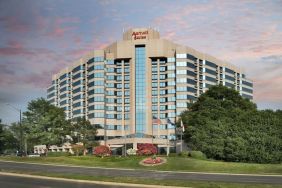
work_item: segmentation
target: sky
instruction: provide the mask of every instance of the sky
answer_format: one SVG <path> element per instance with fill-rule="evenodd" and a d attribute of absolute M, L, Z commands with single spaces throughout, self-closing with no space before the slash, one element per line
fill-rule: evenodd
<path fill-rule="evenodd" d="M 46 97 L 46 88 L 51 84 L 51 76 L 92 50 L 102 48 L 116 41 L 121 39 L 123 30 L 138 27 L 152 27 L 158 29 L 162 37 L 211 55 L 244 69 L 247 77 L 254 81 L 254 101 L 260 109 L 282 109 L 282 0 L 213 0 L 209 1 L 191 0 L 184 1 L 160 0 L 103 0 L 99 1 L 91 0 L 0 0 L 0 118 L 4 124 L 19 121 L 19 114 L 15 108 L 25 111 L 29 101 L 41 97 Z"/>

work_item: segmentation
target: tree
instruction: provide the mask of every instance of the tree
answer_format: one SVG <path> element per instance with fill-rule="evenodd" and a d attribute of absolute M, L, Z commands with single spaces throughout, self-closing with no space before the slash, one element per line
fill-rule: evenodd
<path fill-rule="evenodd" d="M 84 117 L 78 117 L 80 118 L 73 119 L 71 125 L 70 129 L 71 131 L 71 135 L 73 139 L 74 142 L 82 142 L 84 147 L 84 151 L 83 154 L 86 155 L 87 149 L 92 147 L 97 144 L 95 141 L 95 137 L 97 133 L 97 130 L 95 126 L 93 125 L 91 125 L 90 121 L 85 119 Z"/>
<path fill-rule="evenodd" d="M 186 126 L 184 137 L 190 148 L 201 151 L 209 158 L 230 161 L 256 162 L 263 163 L 274 163 L 281 162 L 282 158 L 282 120 L 281 111 L 274 112 L 270 110 L 259 111 L 254 103 L 247 99 L 242 98 L 236 90 L 227 88 L 221 85 L 211 87 L 208 91 L 201 95 L 196 102 L 191 105 L 190 108 L 181 115 L 181 119 Z"/>
<path fill-rule="evenodd" d="M 17 139 L 15 137 L 12 132 L 7 125 L 1 124 L 0 125 L 0 153 L 13 153 L 17 150 L 19 149 L 19 143 Z"/>
<path fill-rule="evenodd" d="M 27 135 L 28 142 L 34 145 L 41 144 L 46 144 L 47 146 L 55 144 L 55 145 L 63 143 L 66 135 L 69 133 L 69 128 L 70 123 L 65 120 L 65 114 L 63 109 L 55 106 L 51 104 L 43 98 L 39 98 L 28 103 L 27 111 L 23 113 L 24 115 L 23 123 L 26 128 L 25 134 Z"/>

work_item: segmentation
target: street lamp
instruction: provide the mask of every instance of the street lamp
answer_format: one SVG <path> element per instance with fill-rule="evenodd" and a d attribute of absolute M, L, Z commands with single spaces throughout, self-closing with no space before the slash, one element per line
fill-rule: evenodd
<path fill-rule="evenodd" d="M 15 110 L 19 112 L 20 114 L 20 122 L 19 120 L 20 126 L 20 152 L 24 151 L 23 150 L 23 146 L 22 148 L 23 143 L 22 145 L 23 141 L 23 135 L 22 120 L 22 113 L 21 109 L 19 109 L 8 103 L 5 104 L 11 107 Z M 25 154 L 27 154 L 26 148 L 25 150 Z"/>

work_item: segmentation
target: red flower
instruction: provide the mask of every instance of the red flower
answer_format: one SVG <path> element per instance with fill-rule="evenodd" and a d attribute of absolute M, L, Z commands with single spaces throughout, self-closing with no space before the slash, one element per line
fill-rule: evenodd
<path fill-rule="evenodd" d="M 144 143 L 146 144 L 137 144 L 137 150 L 138 148 L 137 154 L 140 155 L 150 155 L 157 154 L 157 147 L 155 145 L 148 143 Z"/>
<path fill-rule="evenodd" d="M 93 154 L 97 156 L 109 156 L 111 155 L 111 151 L 109 147 L 102 145 L 95 147 L 93 151 Z"/>

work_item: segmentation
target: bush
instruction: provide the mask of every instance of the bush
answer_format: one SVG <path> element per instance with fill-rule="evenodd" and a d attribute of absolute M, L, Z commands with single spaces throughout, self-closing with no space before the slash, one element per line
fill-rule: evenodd
<path fill-rule="evenodd" d="M 169 153 L 169 157 L 177 157 L 178 156 L 177 153 Z"/>
<path fill-rule="evenodd" d="M 137 150 L 138 148 L 137 154 L 140 155 L 150 155 L 157 154 L 157 147 L 155 145 L 148 143 L 144 143 L 146 144 L 137 144 Z"/>
<path fill-rule="evenodd" d="M 189 156 L 196 159 L 206 159 L 206 155 L 200 151 L 191 151 L 190 153 L 189 151 Z"/>
<path fill-rule="evenodd" d="M 100 157 L 109 156 L 111 155 L 111 151 L 109 147 L 107 146 L 102 145 L 95 147 L 93 150 L 93 154 Z"/>
<path fill-rule="evenodd" d="M 188 157 L 189 153 L 188 151 L 183 151 L 178 154 L 178 155 L 182 157 Z"/>
<path fill-rule="evenodd" d="M 50 157 L 54 157 L 67 156 L 71 156 L 71 153 L 67 152 L 48 152 L 47 156 Z"/>
<path fill-rule="evenodd" d="M 132 148 L 131 148 L 127 150 L 127 154 L 130 156 L 135 155 L 137 154 L 137 150 Z"/>
<path fill-rule="evenodd" d="M 84 146 L 83 145 L 75 144 L 76 145 L 72 145 L 72 149 L 76 156 L 82 155 L 84 150 Z"/>

